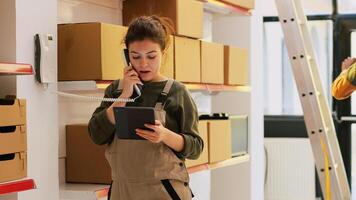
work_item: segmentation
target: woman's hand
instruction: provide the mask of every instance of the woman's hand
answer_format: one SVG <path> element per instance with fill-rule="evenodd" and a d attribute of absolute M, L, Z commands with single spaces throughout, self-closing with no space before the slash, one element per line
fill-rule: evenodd
<path fill-rule="evenodd" d="M 163 142 L 165 144 L 169 147 L 177 152 L 181 152 L 184 148 L 184 141 L 183 136 L 172 131 L 166 128 L 162 125 L 160 121 L 156 120 L 154 125 L 149 124 L 145 124 L 145 128 L 146 127 L 152 130 L 148 130 L 136 129 L 136 133 L 140 136 L 150 141 L 150 142 L 157 143 Z"/>
<path fill-rule="evenodd" d="M 145 128 L 146 127 L 152 130 L 150 130 L 136 129 L 136 133 L 143 138 L 144 138 L 154 143 L 158 143 L 164 141 L 164 138 L 169 134 L 167 129 L 162 125 L 160 121 L 156 120 L 155 121 L 155 125 L 149 124 L 145 124 Z"/>
<path fill-rule="evenodd" d="M 353 58 L 349 57 L 347 58 L 343 61 L 341 66 L 342 70 L 343 71 L 347 69 L 353 64 L 356 62 L 356 58 Z"/>
<path fill-rule="evenodd" d="M 119 81 L 123 81 L 123 90 L 121 96 L 125 98 L 129 98 L 132 96 L 133 92 L 133 86 L 137 84 L 139 85 L 143 85 L 143 84 L 140 79 L 137 72 L 130 66 L 124 68 L 124 76 L 122 80 Z"/>
<path fill-rule="evenodd" d="M 123 84 L 123 90 L 120 96 L 118 97 L 121 98 L 126 99 L 131 97 L 133 93 L 133 86 L 136 84 L 144 85 L 143 84 L 139 78 L 139 77 L 136 71 L 130 66 L 124 68 L 124 76 L 122 80 L 120 80 Z M 107 116 L 109 120 L 112 124 L 115 124 L 115 120 L 113 111 L 113 107 L 123 107 L 127 104 L 124 102 L 114 102 L 106 111 Z"/>

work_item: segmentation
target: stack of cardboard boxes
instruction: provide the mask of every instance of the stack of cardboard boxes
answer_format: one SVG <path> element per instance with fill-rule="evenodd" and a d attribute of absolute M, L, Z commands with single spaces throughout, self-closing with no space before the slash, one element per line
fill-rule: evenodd
<path fill-rule="evenodd" d="M 19 179 L 23 178 L 27 176 L 27 153 L 26 120 L 26 101 L 18 99 L 13 100 L 7 99 L 0 99 L 0 182 L 5 182 Z"/>
<path fill-rule="evenodd" d="M 162 60 L 161 73 L 166 76 L 187 83 L 201 83 L 235 85 L 248 85 L 248 56 L 247 49 L 233 47 L 226 45 L 209 42 L 200 40 L 203 36 L 203 3 L 195 0 L 128 0 L 123 2 L 123 21 L 124 25 L 128 26 L 133 18 L 142 15 L 156 15 L 168 17 L 172 22 L 175 32 L 174 36 L 171 36 L 170 45 Z M 86 80 L 115 80 L 123 77 L 123 65 L 122 50 L 124 47 L 124 37 L 128 27 L 123 26 L 94 22 L 92 23 L 62 24 L 58 25 L 58 80 L 63 81 Z"/>

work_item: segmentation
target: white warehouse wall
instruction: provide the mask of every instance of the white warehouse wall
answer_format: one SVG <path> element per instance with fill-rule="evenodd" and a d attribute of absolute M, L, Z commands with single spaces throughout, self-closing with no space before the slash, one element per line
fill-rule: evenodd
<path fill-rule="evenodd" d="M 27 99 L 27 131 L 28 135 L 27 139 L 28 147 L 28 177 L 34 179 L 37 185 L 37 189 L 19 193 L 18 200 L 40 200 L 49 199 L 54 200 L 59 199 L 58 173 L 58 161 L 57 157 L 58 153 L 58 111 L 57 96 L 50 93 L 58 88 L 55 83 L 49 84 L 47 89 L 36 83 L 33 75 L 29 76 L 17 76 L 17 97 Z M 56 39 L 57 4 L 57 0 L 16 0 L 16 62 L 34 64 L 34 35 L 37 33 L 52 33 Z M 55 44 L 55 59 L 57 52 Z"/>

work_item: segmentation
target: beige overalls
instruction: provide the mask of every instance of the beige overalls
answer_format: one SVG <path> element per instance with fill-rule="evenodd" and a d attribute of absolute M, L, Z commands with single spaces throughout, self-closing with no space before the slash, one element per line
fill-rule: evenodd
<path fill-rule="evenodd" d="M 171 199 L 176 200 L 189 200 L 193 198 L 188 184 L 189 180 L 189 176 L 185 166 L 184 161 L 180 160 L 171 149 L 162 142 L 157 144 L 146 140 L 136 140 L 120 139 L 116 137 L 106 150 L 105 155 L 111 167 L 112 173 L 111 200 L 167 200 Z M 159 119 L 164 126 L 165 120 L 164 102 L 174 81 L 168 80 L 155 107 L 155 116 L 158 121 Z"/>

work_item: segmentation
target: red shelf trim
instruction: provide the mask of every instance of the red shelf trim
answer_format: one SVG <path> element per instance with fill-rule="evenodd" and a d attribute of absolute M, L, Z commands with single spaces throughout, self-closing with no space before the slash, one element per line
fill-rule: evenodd
<path fill-rule="evenodd" d="M 33 74 L 33 69 L 31 65 L 30 64 L 20 63 L 12 63 L 0 62 L 0 74 L 7 74 L 12 75 L 10 74 L 19 75 L 28 75 Z"/>
<path fill-rule="evenodd" d="M 246 15 L 251 15 L 250 8 L 247 8 L 232 4 L 232 3 L 227 2 L 223 0 L 214 0 L 216 1 L 223 2 L 221 3 L 225 4 L 225 6 L 236 12 Z"/>
<path fill-rule="evenodd" d="M 26 179 L 28 180 L 14 181 L 15 182 L 0 183 L 0 194 L 7 194 L 11 193 L 24 191 L 29 190 L 37 188 L 36 187 L 35 183 L 33 179 Z"/>
<path fill-rule="evenodd" d="M 104 189 L 96 190 L 95 192 L 97 200 L 98 199 L 102 198 L 107 197 L 109 192 L 109 188 L 102 188 Z"/>
<path fill-rule="evenodd" d="M 251 15 L 251 11 L 250 13 L 251 8 L 248 8 L 240 6 L 227 2 L 223 0 L 199 0 L 197 1 L 205 2 L 209 2 L 217 5 L 223 7 L 225 7 L 233 11 L 247 16 Z"/>
<path fill-rule="evenodd" d="M 189 174 L 190 174 L 201 171 L 206 170 L 210 169 L 209 168 L 209 164 L 203 164 L 199 165 L 190 167 L 187 168 Z"/>
<path fill-rule="evenodd" d="M 216 84 L 198 83 L 189 83 L 185 82 L 186 87 L 191 90 L 198 90 L 217 91 L 246 91 L 246 92 L 250 91 L 250 86 L 238 85 L 230 85 Z"/>

